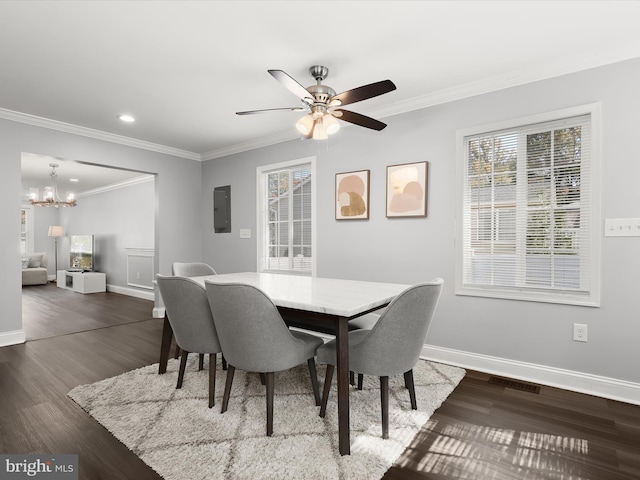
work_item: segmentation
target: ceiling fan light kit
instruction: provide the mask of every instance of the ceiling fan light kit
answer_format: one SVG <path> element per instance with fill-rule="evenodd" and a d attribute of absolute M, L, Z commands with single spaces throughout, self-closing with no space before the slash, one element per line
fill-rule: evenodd
<path fill-rule="evenodd" d="M 321 83 L 328 75 L 328 68 L 320 65 L 315 65 L 309 68 L 309 74 L 316 80 L 316 84 L 305 88 L 282 70 L 267 70 L 270 74 L 286 88 L 299 98 L 303 106 L 236 112 L 239 115 L 257 114 L 278 111 L 303 111 L 308 113 L 297 121 L 296 128 L 305 138 L 311 138 L 315 140 L 323 140 L 335 133 L 341 128 L 337 118 L 356 125 L 379 131 L 385 128 L 386 124 L 377 120 L 339 107 L 364 100 L 387 93 L 397 88 L 390 80 L 386 80 L 366 85 L 337 94 L 331 87 Z"/>

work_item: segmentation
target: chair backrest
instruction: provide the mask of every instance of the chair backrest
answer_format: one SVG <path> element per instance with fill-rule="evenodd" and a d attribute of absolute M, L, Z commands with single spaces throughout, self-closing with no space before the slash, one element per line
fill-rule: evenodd
<path fill-rule="evenodd" d="M 375 325 L 364 339 L 350 349 L 350 369 L 359 373 L 380 376 L 389 376 L 403 373 L 413 368 L 418 360 L 441 293 L 444 281 L 438 278 L 430 282 L 421 283 L 409 287 L 395 298 L 388 306 Z"/>
<path fill-rule="evenodd" d="M 177 276 L 163 276 L 159 274 L 155 277 L 165 306 L 166 312 L 178 346 L 188 352 L 205 353 L 216 353 L 221 352 L 220 344 L 204 287 L 191 279 Z"/>
<path fill-rule="evenodd" d="M 172 265 L 172 274 L 176 276 L 189 277 L 211 275 L 215 275 L 216 271 L 209 265 L 205 263 L 195 262 L 188 263 L 174 262 Z"/>
<path fill-rule="evenodd" d="M 288 369 L 307 359 L 301 358 L 305 343 L 292 335 L 273 302 L 263 291 L 251 285 L 235 283 L 219 284 L 205 281 L 205 286 L 210 306 L 225 358 L 230 365 L 243 370 L 253 372 L 275 372 Z"/>

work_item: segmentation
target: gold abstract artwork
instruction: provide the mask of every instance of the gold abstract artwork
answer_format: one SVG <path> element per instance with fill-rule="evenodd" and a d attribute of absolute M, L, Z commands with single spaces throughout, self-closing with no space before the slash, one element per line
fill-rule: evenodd
<path fill-rule="evenodd" d="M 336 174 L 336 219 L 365 219 L 369 218 L 368 211 L 369 177 L 369 170 Z"/>

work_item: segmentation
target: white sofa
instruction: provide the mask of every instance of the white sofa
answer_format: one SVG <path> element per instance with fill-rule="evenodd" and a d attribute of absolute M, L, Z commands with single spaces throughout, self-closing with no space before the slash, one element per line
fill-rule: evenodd
<path fill-rule="evenodd" d="M 23 255 L 22 260 L 22 285 L 43 285 L 48 283 L 48 273 L 47 269 L 48 263 L 47 252 L 38 252 L 29 254 Z"/>

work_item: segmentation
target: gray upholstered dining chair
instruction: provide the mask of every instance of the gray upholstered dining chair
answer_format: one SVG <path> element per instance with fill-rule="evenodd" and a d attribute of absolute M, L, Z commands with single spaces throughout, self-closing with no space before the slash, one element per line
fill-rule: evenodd
<path fill-rule="evenodd" d="M 274 372 L 285 371 L 307 361 L 316 406 L 320 404 L 320 397 L 314 356 L 318 347 L 323 343 L 322 339 L 311 334 L 289 329 L 271 299 L 261 290 L 253 286 L 239 283 L 217 284 L 205 280 L 205 286 L 211 310 L 224 354 L 229 364 L 221 409 L 222 414 L 227 410 L 235 369 L 264 374 L 266 389 L 266 413 L 267 419 L 266 434 L 271 437 L 273 429 Z"/>
<path fill-rule="evenodd" d="M 184 263 L 180 262 L 174 262 L 172 265 L 172 274 L 176 276 L 189 277 L 211 275 L 215 275 L 216 271 L 209 265 L 205 263 L 197 262 Z"/>
<path fill-rule="evenodd" d="M 411 408 L 417 410 L 417 405 L 413 380 L 413 369 L 418 360 L 442 290 L 443 280 L 438 278 L 430 282 L 421 283 L 407 288 L 391 302 L 371 329 L 353 330 L 348 333 L 349 351 L 349 369 L 360 374 L 372 375 L 380 377 L 382 419 L 382 438 L 388 438 L 388 378 L 393 375 L 404 374 L 405 385 L 409 391 Z M 317 349 L 318 362 L 327 364 L 327 369 L 320 412 L 322 418 L 325 414 L 336 358 L 336 341 L 332 340 Z"/>
<path fill-rule="evenodd" d="M 213 267 L 205 263 L 199 262 L 174 262 L 172 265 L 172 275 L 184 277 L 189 277 L 211 275 L 217 274 Z M 204 355 L 200 354 L 199 357 L 199 370 L 203 370 L 204 360 Z M 174 358 L 178 358 L 180 354 L 180 350 L 178 346 L 176 346 Z M 226 368 L 226 364 L 223 363 L 223 367 Z"/>
<path fill-rule="evenodd" d="M 217 353 L 222 351 L 204 287 L 198 283 L 188 278 L 176 276 L 163 276 L 158 274 L 156 278 L 159 290 L 164 302 L 168 319 L 176 339 L 176 343 L 182 350 L 178 379 L 176 388 L 182 388 L 187 359 L 190 352 L 209 355 L 209 409 L 215 404 L 215 386 Z"/>
<path fill-rule="evenodd" d="M 364 315 L 349 320 L 348 325 L 349 330 L 364 329 L 371 329 L 377 322 L 382 314 L 387 309 L 384 307 Z"/>
<path fill-rule="evenodd" d="M 348 321 L 348 327 L 349 331 L 354 330 L 365 329 L 369 330 L 373 328 L 386 308 L 384 307 L 355 318 Z M 358 389 L 362 391 L 363 379 L 363 374 L 358 374 Z M 351 369 L 350 374 L 350 384 L 355 385 L 354 377 L 354 373 Z"/>

